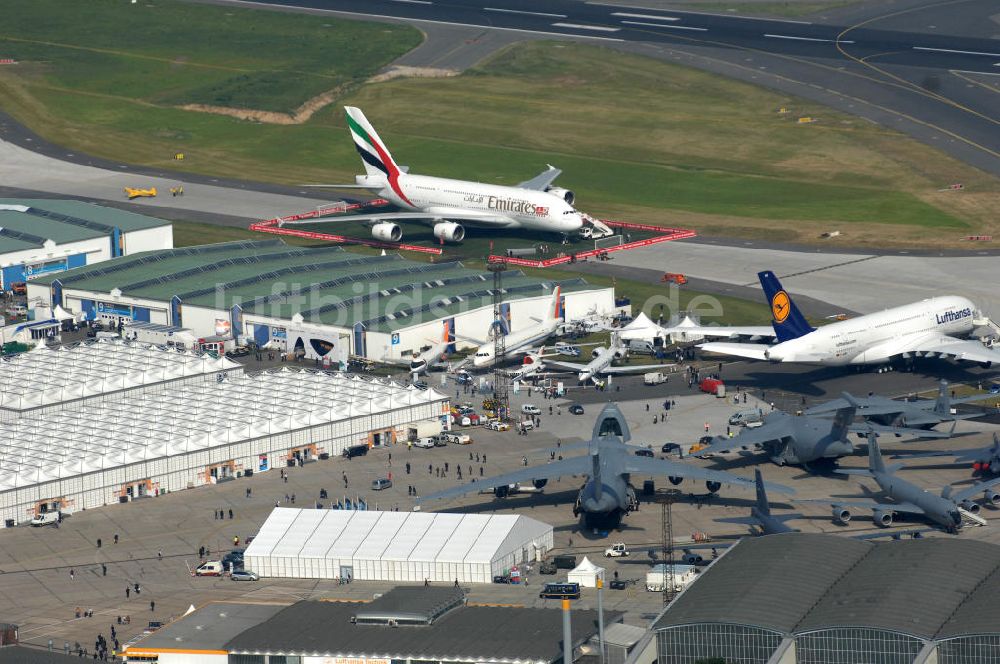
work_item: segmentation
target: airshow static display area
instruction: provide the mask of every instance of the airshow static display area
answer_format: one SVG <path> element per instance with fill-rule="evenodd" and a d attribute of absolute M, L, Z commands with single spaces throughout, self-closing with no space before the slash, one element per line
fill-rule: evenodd
<path fill-rule="evenodd" d="M 124 211 L 71 200 L 0 199 L 0 288 L 8 292 L 17 284 L 125 255 L 146 251 L 173 248 L 173 231 L 170 222 Z"/>
<path fill-rule="evenodd" d="M 17 357 L 28 373 L 36 355 L 66 357 L 65 372 L 56 363 L 55 373 L 64 373 L 67 385 L 53 387 L 66 401 L 38 412 L 27 412 L 0 424 L 0 518 L 6 528 L 52 511 L 65 514 L 263 472 L 277 466 L 312 461 L 324 455 L 338 455 L 351 445 L 379 446 L 440 430 L 442 417 L 448 410 L 448 399 L 432 389 L 422 390 L 390 381 L 314 371 L 274 370 L 250 377 L 240 372 L 204 373 L 201 380 L 170 383 L 165 380 L 143 383 L 139 368 L 124 378 L 137 389 L 125 389 L 106 401 L 100 387 L 94 391 L 85 371 L 74 375 L 72 359 L 91 353 L 91 368 L 112 372 L 118 360 L 128 360 L 130 345 L 120 341 L 106 347 L 103 342 L 81 346 L 76 351 L 41 350 Z M 178 351 L 158 348 L 145 356 L 146 370 L 155 372 Z M 15 391 L 20 371 L 0 375 L 0 394 Z M 73 390 L 99 398 L 68 400 Z M 117 349 L 111 355 L 100 352 L 105 348 Z"/>
<path fill-rule="evenodd" d="M 1000 624 L 996 619 L 1000 606 L 1000 546 L 972 540 L 936 538 L 875 542 L 821 534 L 790 533 L 743 539 L 712 564 L 666 610 L 653 625 L 657 636 L 657 664 L 688 664 L 698 659 L 732 662 L 779 662 L 783 664 L 826 662 L 879 662 L 883 663 L 994 664 L 1000 661 Z"/>
<path fill-rule="evenodd" d="M 29 282 L 27 295 L 51 306 L 115 324 L 120 321 L 139 320 L 189 329 L 197 337 L 223 334 L 312 358 L 344 363 L 350 354 L 376 361 L 404 360 L 443 338 L 454 342 L 456 347 L 474 347 L 486 341 L 493 322 L 493 274 L 467 268 L 458 262 L 421 263 L 403 259 L 400 255 L 368 256 L 347 252 L 338 247 L 318 248 L 291 247 L 278 240 L 233 242 L 150 252 Z M 616 313 L 614 289 L 592 286 L 582 279 L 541 280 L 511 269 L 503 276 L 503 314 L 511 333 L 532 326 L 557 287 L 561 287 L 560 312 L 566 320 Z"/>

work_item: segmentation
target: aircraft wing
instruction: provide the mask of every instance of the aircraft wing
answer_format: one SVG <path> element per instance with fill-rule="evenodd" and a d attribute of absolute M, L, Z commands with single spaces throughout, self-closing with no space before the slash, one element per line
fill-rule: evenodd
<path fill-rule="evenodd" d="M 547 169 L 529 180 L 519 183 L 516 187 L 541 191 L 545 191 L 563 171 L 550 165 L 547 165 Z"/>
<path fill-rule="evenodd" d="M 457 220 L 473 224 L 500 225 L 508 225 L 514 222 L 509 217 L 488 213 L 481 213 L 474 210 L 461 208 L 445 208 L 430 208 L 425 212 L 390 212 L 363 214 L 349 214 L 320 218 L 314 218 L 284 222 L 280 225 L 299 225 L 338 222 L 360 222 L 367 225 L 371 225 L 385 221 L 407 221 L 431 221 L 444 219 Z"/>
<path fill-rule="evenodd" d="M 705 351 L 726 355 L 742 357 L 759 360 L 766 360 L 765 351 L 770 347 L 765 344 L 724 342 L 708 342 L 697 346 Z"/>
<path fill-rule="evenodd" d="M 667 334 L 679 336 L 685 334 L 696 336 L 730 338 L 742 336 L 766 338 L 772 338 L 776 336 L 772 326 L 673 326 L 671 327 L 661 327 L 662 331 Z"/>
<path fill-rule="evenodd" d="M 647 475 L 675 477 L 680 477 L 689 479 L 710 481 L 750 488 L 755 486 L 755 481 L 725 472 L 701 468 L 690 464 L 646 457 L 633 456 L 627 458 L 625 462 L 625 472 Z M 764 483 L 767 490 L 785 493 L 794 493 L 794 490 L 779 484 Z"/>
<path fill-rule="evenodd" d="M 906 338 L 890 341 L 870 349 L 866 355 L 873 353 L 881 353 L 882 358 L 886 359 L 907 353 L 921 355 L 928 354 L 951 357 L 957 360 L 977 362 L 1000 362 L 1000 351 L 986 347 L 978 341 L 972 340 L 964 340 L 941 334 L 930 333 L 914 338 Z"/>
<path fill-rule="evenodd" d="M 883 503 L 872 500 L 846 500 L 842 501 L 834 499 L 818 500 L 806 500 L 797 502 L 824 504 L 834 507 L 836 506 L 857 507 L 874 510 L 878 510 L 918 514 L 925 514 L 924 510 L 915 504 L 907 502 L 891 503 Z"/>
<path fill-rule="evenodd" d="M 961 502 L 1000 483 L 1000 477 L 985 481 L 952 493 L 947 497 L 956 502 Z"/>
<path fill-rule="evenodd" d="M 870 422 L 854 424 L 847 426 L 849 431 L 857 433 L 865 433 L 872 431 L 879 433 L 902 435 L 908 435 L 921 438 L 951 438 L 954 429 L 954 425 L 950 431 L 941 431 L 880 425 L 874 424 Z"/>
<path fill-rule="evenodd" d="M 548 357 L 543 361 L 547 364 L 566 369 L 578 372 L 584 370 L 587 365 L 583 364 L 549 359 Z"/>
<path fill-rule="evenodd" d="M 791 422 L 787 418 L 771 424 L 766 423 L 759 427 L 752 429 L 745 429 L 739 434 L 732 438 L 717 436 L 709 446 L 694 453 L 695 457 L 700 457 L 731 450 L 738 450 L 744 447 L 750 447 L 761 444 L 779 441 L 792 435 Z"/>
<path fill-rule="evenodd" d="M 530 482 L 537 479 L 552 479 L 564 476 L 581 475 L 588 475 L 592 472 L 593 464 L 590 455 L 582 455 L 558 461 L 551 462 L 543 465 L 525 468 L 505 474 L 479 480 L 441 491 L 418 499 L 418 503 L 455 497 L 484 490 L 517 483 Z"/>
<path fill-rule="evenodd" d="M 614 374 L 612 375 L 635 373 L 657 370 L 674 366 L 674 364 L 654 364 L 649 365 L 636 365 L 610 366 L 603 369 L 600 373 L 605 374 Z"/>

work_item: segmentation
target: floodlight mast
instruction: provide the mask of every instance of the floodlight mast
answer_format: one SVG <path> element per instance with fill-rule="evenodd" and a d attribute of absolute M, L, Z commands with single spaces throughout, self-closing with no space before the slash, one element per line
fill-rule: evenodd
<path fill-rule="evenodd" d="M 506 325 L 502 315 L 503 293 L 502 276 L 507 267 L 505 262 L 496 261 L 488 263 L 487 267 L 493 275 L 493 329 L 494 343 L 493 366 L 494 408 L 498 421 L 505 422 L 510 421 L 509 397 L 510 385 L 509 374 L 501 367 L 505 352 Z"/>

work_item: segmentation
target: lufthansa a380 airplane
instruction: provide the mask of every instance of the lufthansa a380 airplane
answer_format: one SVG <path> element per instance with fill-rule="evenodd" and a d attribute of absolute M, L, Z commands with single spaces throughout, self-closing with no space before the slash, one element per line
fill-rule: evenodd
<path fill-rule="evenodd" d="M 993 362 L 1000 362 L 1000 353 L 975 339 L 965 339 L 978 327 L 987 325 L 988 321 L 969 299 L 958 296 L 940 296 L 816 328 L 811 327 L 772 272 L 766 271 L 757 274 L 772 310 L 772 323 L 777 342 L 773 345 L 750 343 L 712 342 L 698 345 L 705 351 L 769 361 L 833 365 L 884 364 L 895 358 L 937 357 L 976 362 L 988 366 Z"/>
<path fill-rule="evenodd" d="M 551 185 L 562 171 L 551 166 L 536 177 L 512 187 L 409 174 L 406 167 L 397 165 L 387 148 L 359 108 L 345 107 L 350 133 L 363 162 L 366 174 L 357 176 L 355 185 L 308 185 L 335 188 L 371 189 L 398 207 L 402 211 L 354 215 L 345 218 L 370 224 L 373 237 L 378 240 L 396 242 L 402 239 L 402 230 L 396 221 L 417 221 L 433 224 L 433 237 L 448 242 L 461 242 L 465 236 L 465 226 L 505 228 L 519 228 L 563 234 L 579 231 L 585 224 L 594 225 L 594 221 L 574 208 L 575 193 Z M 314 220 L 284 223 L 317 223 Z"/>

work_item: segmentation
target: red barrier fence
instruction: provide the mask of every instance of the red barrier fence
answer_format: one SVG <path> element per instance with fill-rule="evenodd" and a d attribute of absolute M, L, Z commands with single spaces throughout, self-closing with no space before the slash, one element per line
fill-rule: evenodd
<path fill-rule="evenodd" d="M 537 260 L 499 255 L 490 255 L 488 261 L 493 262 L 500 262 L 518 266 L 543 268 L 582 260 L 602 254 L 633 249 L 665 242 L 690 238 L 696 236 L 695 231 L 686 229 L 668 228 L 623 222 L 602 221 L 608 226 L 636 230 L 654 230 L 663 234 L 654 237 L 618 245 L 577 252 L 543 260 Z"/>

